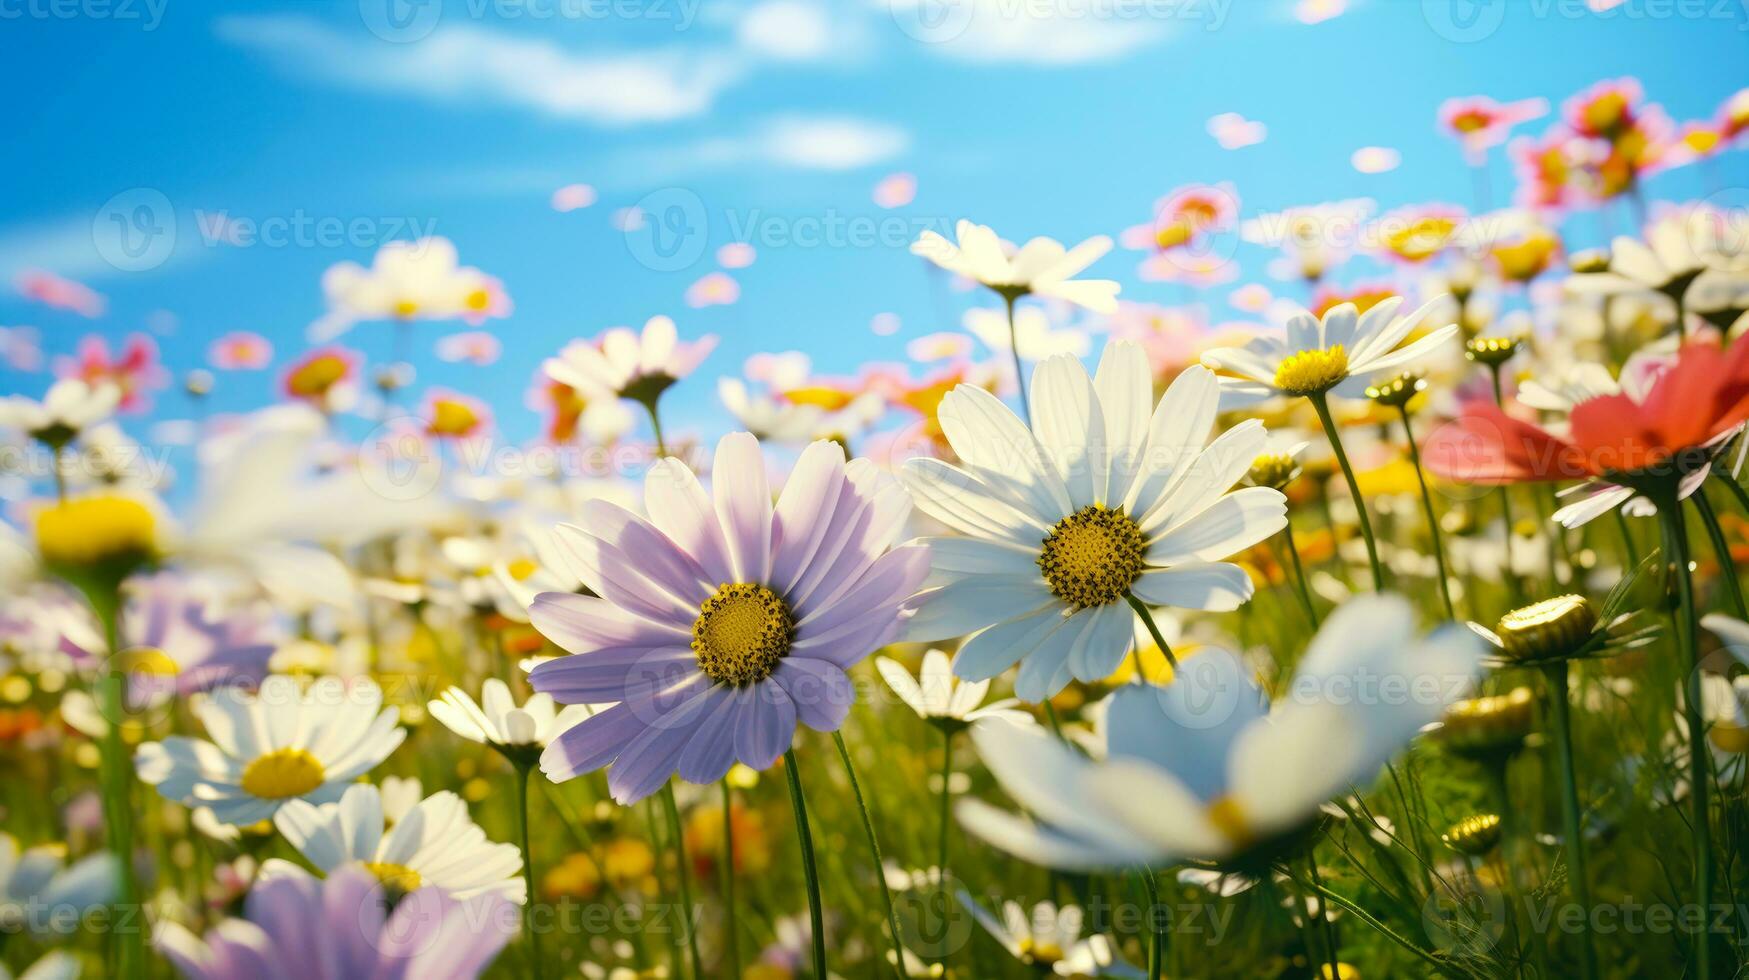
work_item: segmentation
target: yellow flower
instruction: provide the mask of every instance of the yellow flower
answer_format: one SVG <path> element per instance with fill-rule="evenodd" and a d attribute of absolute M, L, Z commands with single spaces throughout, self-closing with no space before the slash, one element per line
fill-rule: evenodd
<path fill-rule="evenodd" d="M 65 500 L 39 510 L 35 516 L 35 532 L 38 549 L 46 565 L 70 568 L 88 568 L 101 565 L 136 566 L 152 559 L 158 552 L 157 519 L 151 508 L 136 498 L 114 494 L 98 494 Z"/>

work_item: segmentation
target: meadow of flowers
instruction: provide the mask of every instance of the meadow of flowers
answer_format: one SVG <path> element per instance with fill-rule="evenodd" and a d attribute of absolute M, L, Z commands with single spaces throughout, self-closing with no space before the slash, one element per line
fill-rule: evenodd
<path fill-rule="evenodd" d="M 716 339 L 666 315 L 581 336 L 549 354 L 527 395 L 543 434 L 524 446 L 495 439 L 491 372 L 472 393 L 421 385 L 429 324 L 452 324 L 434 355 L 484 368 L 498 357 L 510 288 L 439 237 L 394 242 L 323 277 L 329 315 L 253 412 L 184 423 L 192 465 L 172 493 L 128 422 L 162 388 L 200 398 L 273 361 L 268 337 L 230 332 L 194 363 L 164 363 L 149 337 L 90 335 L 37 386 L 0 402 L 22 493 L 0 535 L 0 975 L 163 977 L 1478 977 L 1742 976 L 1749 967 L 1749 616 L 1737 564 L 1748 559 L 1749 221 L 1722 200 L 1652 200 L 1645 182 L 1663 170 L 1722 167 L 1749 131 L 1749 90 L 1721 95 L 1717 117 L 1677 126 L 1627 78 L 1550 103 L 1451 99 L 1439 121 L 1477 167 L 1509 150 L 1519 169 L 1509 209 L 1336 200 L 1241 219 L 1231 184 L 1177 187 L 1132 227 L 1074 244 L 967 221 L 920 233 L 916 262 L 977 297 L 966 327 L 913 340 L 911 362 L 824 376 L 797 350 L 717 364 Z M 1222 282 L 1219 235 L 1279 249 L 1272 279 L 1234 285 L 1256 322 L 1209 325 L 1185 308 L 1132 303 L 1096 271 L 1117 243 L 1152 277 L 1200 288 Z M 716 432 L 663 425 L 675 388 L 715 388 L 724 414 Z M 343 329 L 392 331 L 402 356 L 372 364 L 340 338 Z M 1593 220 L 1619 231 L 1603 251 L 1568 250 L 1563 227 Z M 1339 273 L 1357 252 L 1389 260 L 1391 276 L 1355 281 Z M 725 272 L 696 285 L 698 304 L 734 300 Z M 725 270 L 755 261 L 745 242 L 718 253 Z M 51 300 L 78 302 L 77 283 L 43 281 Z"/>

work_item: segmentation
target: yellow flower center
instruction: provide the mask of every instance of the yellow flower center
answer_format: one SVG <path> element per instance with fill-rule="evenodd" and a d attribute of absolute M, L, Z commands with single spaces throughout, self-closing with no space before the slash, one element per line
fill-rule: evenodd
<path fill-rule="evenodd" d="M 525 581 L 532 576 L 539 570 L 539 566 L 532 560 L 525 558 L 519 558 L 508 562 L 507 571 L 512 579 L 519 582 Z"/>
<path fill-rule="evenodd" d="M 851 392 L 826 386 L 808 386 L 790 389 L 783 392 L 783 397 L 793 404 L 819 407 L 828 411 L 837 411 L 848 405 L 855 395 Z"/>
<path fill-rule="evenodd" d="M 423 884 L 420 874 L 407 866 L 390 862 L 365 862 L 364 867 L 386 887 L 404 892 L 415 892 Z"/>
<path fill-rule="evenodd" d="M 1232 797 L 1223 795 L 1210 802 L 1206 809 L 1206 814 L 1212 825 L 1236 847 L 1245 847 L 1254 841 L 1255 837 L 1248 820 L 1241 806 Z"/>
<path fill-rule="evenodd" d="M 762 585 L 747 583 L 729 583 L 721 586 L 701 607 L 701 612 L 694 624 L 692 644 L 701 671 L 715 681 L 739 687 L 768 679 L 788 651 L 795 636 L 795 625 L 788 606 L 781 597 Z"/>
<path fill-rule="evenodd" d="M 319 397 L 348 374 L 351 365 L 339 355 L 323 354 L 312 358 L 294 369 L 287 378 L 287 389 L 295 396 L 307 398 Z"/>
<path fill-rule="evenodd" d="M 1714 747 L 1719 751 L 1732 754 L 1749 754 L 1749 728 L 1718 721 L 1709 731 L 1709 738 Z"/>
<path fill-rule="evenodd" d="M 492 302 L 492 294 L 484 288 L 474 290 L 468 293 L 464 301 L 465 305 L 470 311 L 479 312 L 484 311 L 489 308 Z"/>
<path fill-rule="evenodd" d="M 1299 468 L 1293 457 L 1285 453 L 1263 453 L 1254 459 L 1248 472 L 1248 478 L 1255 485 L 1280 490 L 1290 483 L 1297 474 Z"/>
<path fill-rule="evenodd" d="M 1456 223 L 1450 218 L 1429 216 L 1408 222 L 1399 228 L 1392 229 L 1385 237 L 1385 245 L 1400 257 L 1411 262 L 1422 262 L 1439 253 L 1456 230 Z"/>
<path fill-rule="evenodd" d="M 179 672 L 179 666 L 164 650 L 153 647 L 135 647 L 123 651 L 120 656 L 120 666 L 123 672 L 130 674 L 141 674 L 162 677 L 175 677 Z"/>
<path fill-rule="evenodd" d="M 244 791 L 256 797 L 266 799 L 285 799 L 304 795 L 321 785 L 325 775 L 324 768 L 320 761 L 306 750 L 297 748 L 279 748 L 257 757 L 245 768 L 241 781 Z"/>
<path fill-rule="evenodd" d="M 434 401 L 432 406 L 433 414 L 429 426 L 431 432 L 436 435 L 455 436 L 467 435 L 481 422 L 479 416 L 470 405 L 456 400 L 440 399 Z"/>
<path fill-rule="evenodd" d="M 1141 573 L 1146 543 L 1136 523 L 1124 513 L 1094 503 L 1058 521 L 1044 540 L 1037 562 L 1052 593 L 1077 608 L 1106 605 L 1122 598 Z"/>
<path fill-rule="evenodd" d="M 114 495 L 97 495 L 70 499 L 42 509 L 36 515 L 35 527 L 38 549 L 46 564 L 68 566 L 87 566 L 113 561 L 146 561 L 156 550 L 155 518 L 151 510 L 137 499 Z"/>
<path fill-rule="evenodd" d="M 1495 814 L 1476 814 L 1459 821 L 1442 836 L 1442 840 L 1449 846 L 1461 853 L 1473 856 L 1479 856 L 1488 852 L 1500 841 L 1502 818 Z"/>
<path fill-rule="evenodd" d="M 1328 390 L 1348 377 L 1348 357 L 1344 345 L 1338 344 L 1326 349 L 1314 349 L 1298 352 L 1282 360 L 1275 371 L 1274 386 L 1290 395 L 1312 395 Z"/>
<path fill-rule="evenodd" d="M 409 299 L 403 299 L 393 303 L 392 310 L 396 318 L 409 319 L 416 315 L 420 308 L 416 301 Z"/>
<path fill-rule="evenodd" d="M 1049 942 L 1038 942 L 1029 936 L 1018 941 L 1019 959 L 1029 964 L 1044 966 L 1053 966 L 1064 958 L 1064 952 L 1059 945 Z"/>
<path fill-rule="evenodd" d="M 1508 656 L 1515 660 L 1526 660 L 1570 656 L 1588 640 L 1597 623 L 1597 610 L 1587 598 L 1573 593 L 1547 599 L 1509 612 L 1499 620 L 1496 631 Z"/>

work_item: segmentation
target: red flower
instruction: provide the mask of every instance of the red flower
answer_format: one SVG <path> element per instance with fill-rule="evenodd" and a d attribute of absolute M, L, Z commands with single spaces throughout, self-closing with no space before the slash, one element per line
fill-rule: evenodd
<path fill-rule="evenodd" d="M 125 412 L 145 411 L 149 406 L 149 390 L 164 387 L 169 376 L 160 363 L 156 344 L 148 335 L 136 333 L 128 336 L 119 355 L 112 354 L 108 341 L 100 335 L 88 335 L 80 340 L 76 357 L 61 357 L 57 364 L 57 374 L 62 377 L 76 377 L 93 384 L 106 382 L 115 385 L 121 394 L 120 409 Z"/>
<path fill-rule="evenodd" d="M 1638 401 L 1626 393 L 1601 396 L 1581 402 L 1572 411 L 1565 437 L 1506 414 L 1490 402 L 1471 402 L 1453 423 L 1437 432 L 1428 440 L 1426 459 L 1430 469 L 1444 478 L 1489 484 L 1597 478 L 1615 482 L 1634 474 L 1654 474 L 1667 467 L 1671 476 L 1694 470 L 1695 455 L 1749 419 L 1749 343 L 1741 339 L 1725 351 L 1706 341 L 1691 342 L 1670 362 Z"/>

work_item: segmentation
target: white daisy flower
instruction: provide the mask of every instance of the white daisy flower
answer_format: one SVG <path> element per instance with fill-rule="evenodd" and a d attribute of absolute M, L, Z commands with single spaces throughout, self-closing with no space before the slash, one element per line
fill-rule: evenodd
<path fill-rule="evenodd" d="M 1433 299 L 1408 316 L 1395 317 L 1402 297 L 1390 297 L 1360 315 L 1352 303 L 1339 304 L 1320 317 L 1299 308 L 1287 320 L 1285 337 L 1258 336 L 1242 347 L 1218 348 L 1204 352 L 1201 359 L 1204 366 L 1231 374 L 1220 379 L 1227 409 L 1274 396 L 1320 396 L 1330 393 L 1349 398 L 1364 398 L 1366 388 L 1378 374 L 1399 369 L 1429 354 L 1457 334 L 1459 325 L 1452 323 L 1432 331 L 1403 347 L 1398 346 L 1445 298 Z"/>
<path fill-rule="evenodd" d="M 347 785 L 384 760 L 403 740 L 406 732 L 397 726 L 399 711 L 394 707 L 382 708 L 383 691 L 368 678 L 348 682 L 336 677 L 319 678 L 302 691 L 296 678 L 277 674 L 266 678 L 255 695 L 228 688 L 191 700 L 192 709 L 212 741 L 180 736 L 140 745 L 135 758 L 138 775 L 167 798 L 191 807 L 208 806 L 219 823 L 242 826 L 271 818 L 287 800 L 299 799 L 318 804 L 337 801 Z"/>
<path fill-rule="evenodd" d="M 1009 796 L 1038 816 L 1036 824 L 973 799 L 961 801 L 957 813 L 967 829 L 1015 855 L 1050 866 L 1069 868 L 1160 866 L 1190 860 L 1215 862 L 1222 870 L 1257 870 L 1256 864 L 1297 844 L 1320 817 L 1321 804 L 1375 778 L 1379 768 L 1472 686 L 1484 653 L 1483 642 L 1466 628 L 1451 625 L 1418 639 L 1409 602 L 1389 594 L 1357 596 L 1330 616 L 1313 639 L 1282 699 L 1271 707 L 1247 669 L 1231 653 L 1201 651 L 1168 687 L 1128 685 L 1114 694 L 1107 718 L 1108 758 L 1093 761 L 1043 732 L 998 724 L 979 725 L 972 734 L 982 757 Z"/>
<path fill-rule="evenodd" d="M 1018 707 L 1020 700 L 1005 697 L 983 705 L 986 693 L 990 693 L 990 681 L 962 681 L 953 675 L 953 662 L 940 649 L 932 649 L 923 656 L 922 673 L 915 677 L 900 663 L 885 656 L 874 657 L 874 667 L 895 695 L 922 720 L 953 731 L 985 718 L 1001 718 L 1019 725 L 1031 725 L 1032 716 Z"/>
<path fill-rule="evenodd" d="M 451 686 L 428 705 L 429 713 L 446 727 L 466 739 L 491 746 L 503 752 L 543 748 L 555 737 L 590 715 L 585 705 L 569 705 L 560 710 L 549 693 L 534 693 L 521 707 L 515 704 L 507 683 L 494 677 L 484 681 L 479 704 L 461 688 Z"/>
<path fill-rule="evenodd" d="M 694 341 L 679 341 L 674 320 L 660 314 L 649 319 L 640 332 L 626 327 L 612 327 L 593 340 L 576 340 L 566 346 L 557 357 L 547 359 L 543 367 L 548 376 L 585 393 L 608 393 L 650 405 L 666 388 L 690 374 L 715 347 L 718 339 L 711 334 Z"/>
<path fill-rule="evenodd" d="M 93 909 L 113 902 L 118 894 L 120 866 L 113 854 L 98 852 L 68 866 L 65 846 L 43 845 L 22 850 L 11 834 L 0 833 L 0 937 L 24 930 L 41 940 L 78 931 L 83 916 Z"/>
<path fill-rule="evenodd" d="M 996 717 L 1023 724 L 1031 723 L 1033 716 L 1018 708 L 1018 699 L 1008 698 L 981 705 L 990 685 L 990 679 L 964 683 L 954 676 L 949 655 L 933 647 L 924 654 L 919 677 L 914 678 L 902 664 L 885 656 L 875 658 L 875 666 L 882 677 L 902 702 L 924 720 L 948 729 L 957 729 L 984 718 Z"/>
<path fill-rule="evenodd" d="M 970 911 L 981 926 L 1017 960 L 1050 976 L 1075 977 L 1116 977 L 1140 979 L 1146 975 L 1137 968 L 1116 958 L 1106 937 L 1097 933 L 1082 939 L 1083 911 L 1075 906 L 1059 907 L 1048 901 L 1038 903 L 1029 912 L 1015 901 L 1004 901 L 1000 921 L 963 890 L 958 893 L 958 900 Z"/>
<path fill-rule="evenodd" d="M 107 383 L 91 384 L 79 378 L 65 378 L 54 382 L 40 402 L 22 395 L 15 395 L 0 399 L 0 428 L 24 433 L 48 446 L 59 448 L 77 438 L 80 432 L 107 419 L 120 404 L 121 392 L 117 386 Z"/>
<path fill-rule="evenodd" d="M 957 245 L 932 230 L 925 230 L 909 250 L 949 271 L 982 284 L 1009 299 L 1027 295 L 1060 299 L 1099 313 L 1115 313 L 1119 284 L 1111 280 L 1082 280 L 1073 278 L 1110 250 L 1112 243 L 1108 236 L 1091 237 L 1069 250 L 1056 240 L 1045 237 L 1032 238 L 1011 257 L 1004 250 L 1002 241 L 991 228 L 962 219 L 956 226 Z"/>
<path fill-rule="evenodd" d="M 1244 569 L 1221 560 L 1261 541 L 1285 526 L 1285 497 L 1269 488 L 1233 489 L 1267 441 L 1262 422 L 1250 419 L 1206 444 L 1217 410 L 1219 384 L 1209 370 L 1191 366 L 1176 379 L 1155 407 L 1147 357 L 1134 343 L 1108 343 L 1095 378 L 1074 357 L 1054 357 L 1040 364 L 1031 379 L 1038 414 L 1032 428 L 983 389 L 960 384 L 942 400 L 939 416 L 943 432 L 961 463 L 919 457 L 906 462 L 901 477 L 921 509 L 963 536 L 929 539 L 933 572 L 906 635 L 917 642 L 972 634 L 954 661 L 955 674 L 971 682 L 993 677 L 1019 661 L 1015 695 L 1031 703 L 1053 696 L 1073 678 L 1092 683 L 1109 675 L 1131 647 L 1132 613 L 1125 602 L 1208 610 L 1232 610 L 1252 596 L 1253 584 Z"/>
<path fill-rule="evenodd" d="M 1735 298 L 1749 288 L 1749 263 L 1740 234 L 1740 219 L 1703 204 L 1672 210 L 1653 221 L 1646 230 L 1644 242 L 1628 236 L 1617 236 L 1612 243 L 1606 271 L 1574 274 L 1564 281 L 1568 290 L 1578 294 L 1607 295 L 1638 292 L 1658 292 L 1687 308 L 1705 309 L 1713 304 L 1704 301 L 1696 305 L 1689 301 L 1712 297 Z"/>
<path fill-rule="evenodd" d="M 441 888 L 460 901 L 490 892 L 520 903 L 527 901 L 527 883 L 520 875 L 523 863 L 516 845 L 489 841 L 484 831 L 472 821 L 465 803 L 454 792 L 444 791 L 429 796 L 390 826 L 386 818 L 384 800 L 376 786 L 354 783 L 337 802 L 316 806 L 299 799 L 287 802 L 274 817 L 274 824 L 287 841 L 322 874 L 327 875 L 346 864 L 359 864 L 387 886 L 409 893 L 427 885 Z M 262 874 L 270 877 L 289 866 L 286 862 L 270 860 L 263 865 Z"/>

